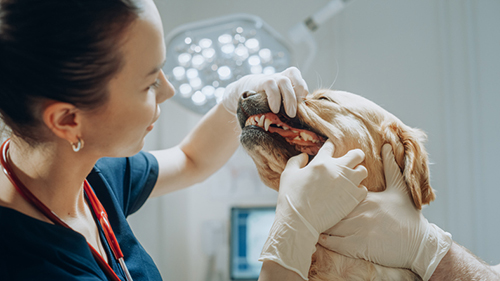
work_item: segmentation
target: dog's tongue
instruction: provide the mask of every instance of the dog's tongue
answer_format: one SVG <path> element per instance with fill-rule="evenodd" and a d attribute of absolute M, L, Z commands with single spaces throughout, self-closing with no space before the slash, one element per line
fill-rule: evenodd
<path fill-rule="evenodd" d="M 280 120 L 278 116 L 272 113 L 265 114 L 265 118 L 270 120 L 274 124 L 280 127 L 274 127 L 270 126 L 267 130 L 271 133 L 277 133 L 286 139 L 286 141 L 292 145 L 295 145 L 296 150 L 312 155 L 316 155 L 323 144 L 325 140 L 322 137 L 311 131 L 303 129 L 294 128 L 285 123 Z"/>

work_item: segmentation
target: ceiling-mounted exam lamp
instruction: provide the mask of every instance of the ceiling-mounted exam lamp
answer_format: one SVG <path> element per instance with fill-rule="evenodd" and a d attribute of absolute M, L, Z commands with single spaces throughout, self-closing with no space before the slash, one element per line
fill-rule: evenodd
<path fill-rule="evenodd" d="M 163 68 L 177 92 L 173 99 L 194 112 L 203 114 L 220 101 L 227 85 L 247 74 L 270 74 L 282 71 L 292 64 L 291 49 L 278 33 L 257 16 L 242 14 L 237 14 L 184 25 L 179 27 L 171 32 L 166 38 L 167 52 L 167 62 Z"/>

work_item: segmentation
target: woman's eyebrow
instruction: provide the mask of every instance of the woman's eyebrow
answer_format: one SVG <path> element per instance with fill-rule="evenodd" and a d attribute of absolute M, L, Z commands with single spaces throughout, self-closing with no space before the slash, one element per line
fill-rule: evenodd
<path fill-rule="evenodd" d="M 166 62 L 166 58 L 160 65 L 156 67 L 145 76 L 148 77 L 156 73 L 163 67 Z"/>

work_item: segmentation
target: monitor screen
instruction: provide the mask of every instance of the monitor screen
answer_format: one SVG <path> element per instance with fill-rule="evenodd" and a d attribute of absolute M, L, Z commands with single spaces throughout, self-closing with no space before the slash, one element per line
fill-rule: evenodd
<path fill-rule="evenodd" d="M 269 234 L 270 229 L 274 220 L 275 212 L 275 207 L 234 207 L 231 209 L 230 258 L 230 272 L 231 280 L 258 280 L 260 272 L 263 263 L 258 261 L 263 246 Z"/>

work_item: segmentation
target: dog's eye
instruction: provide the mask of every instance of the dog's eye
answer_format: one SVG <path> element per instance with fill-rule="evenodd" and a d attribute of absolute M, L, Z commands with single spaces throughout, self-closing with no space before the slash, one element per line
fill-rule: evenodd
<path fill-rule="evenodd" d="M 317 99 L 320 100 L 324 100 L 338 105 L 338 103 L 334 100 L 331 98 L 327 96 L 321 96 Z"/>

